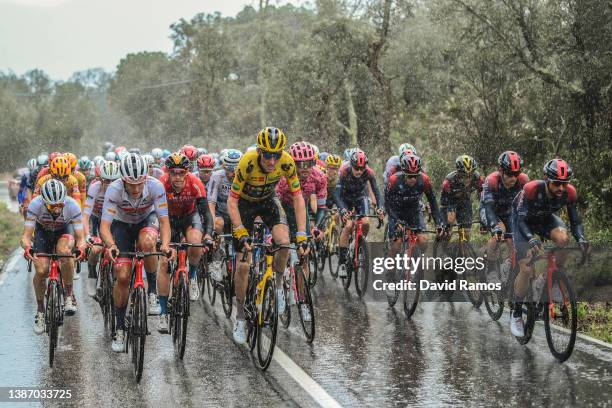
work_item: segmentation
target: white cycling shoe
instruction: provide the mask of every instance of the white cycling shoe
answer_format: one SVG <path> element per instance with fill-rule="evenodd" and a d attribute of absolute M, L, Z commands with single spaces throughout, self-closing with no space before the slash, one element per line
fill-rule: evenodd
<path fill-rule="evenodd" d="M 115 337 L 112 342 L 111 347 L 112 351 L 117 353 L 124 352 L 125 350 L 125 334 L 124 330 L 117 330 Z"/>
<path fill-rule="evenodd" d="M 234 341 L 238 344 L 245 344 L 246 342 L 246 321 L 244 320 L 237 319 L 234 328 L 233 335 Z"/>
<path fill-rule="evenodd" d="M 524 329 L 523 321 L 522 317 L 517 317 L 511 316 L 510 321 L 511 325 L 511 332 L 513 336 L 521 338 L 525 336 Z"/>

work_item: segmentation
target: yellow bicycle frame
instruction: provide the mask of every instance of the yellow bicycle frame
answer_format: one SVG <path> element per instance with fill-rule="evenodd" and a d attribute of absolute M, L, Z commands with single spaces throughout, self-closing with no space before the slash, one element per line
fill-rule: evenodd
<path fill-rule="evenodd" d="M 336 221 L 335 214 L 330 214 L 330 218 L 331 218 L 330 222 L 328 226 L 325 234 L 326 236 L 327 245 L 326 245 L 328 249 L 331 249 L 333 244 L 332 239 L 332 232 L 336 227 Z"/>
<path fill-rule="evenodd" d="M 266 253 L 266 270 L 264 274 L 256 286 L 257 293 L 255 301 L 258 313 L 258 324 L 261 326 L 263 323 L 263 317 L 262 308 L 264 293 L 265 285 L 268 280 L 274 277 L 274 272 L 272 267 L 273 263 L 274 255 Z"/>

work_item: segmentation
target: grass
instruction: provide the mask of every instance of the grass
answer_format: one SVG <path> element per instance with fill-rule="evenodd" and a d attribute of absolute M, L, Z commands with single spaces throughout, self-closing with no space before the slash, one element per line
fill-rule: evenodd
<path fill-rule="evenodd" d="M 11 252 L 18 246 L 23 228 L 23 219 L 18 213 L 14 213 L 10 211 L 5 203 L 0 203 L 0 263 L 3 263 Z"/>
<path fill-rule="evenodd" d="M 578 331 L 587 335 L 612 344 L 612 307 L 610 303 L 593 303 L 579 302 L 577 310 L 578 324 Z"/>

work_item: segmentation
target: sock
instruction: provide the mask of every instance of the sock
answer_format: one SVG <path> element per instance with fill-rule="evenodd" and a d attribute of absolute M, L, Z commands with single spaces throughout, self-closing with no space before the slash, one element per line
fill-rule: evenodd
<path fill-rule="evenodd" d="M 66 297 L 70 297 L 71 296 L 73 291 L 72 290 L 73 287 L 72 284 L 68 285 L 67 283 L 65 286 L 65 289 Z"/>
<path fill-rule="evenodd" d="M 198 269 L 198 265 L 196 263 L 195 265 L 190 263 L 189 263 L 189 279 L 192 280 L 196 278 L 197 273 Z"/>
<path fill-rule="evenodd" d="M 148 294 L 155 293 L 156 293 L 156 272 L 150 273 L 147 272 L 146 274 L 148 286 Z"/>
<path fill-rule="evenodd" d="M 167 314 L 167 306 L 168 296 L 160 296 L 158 297 L 161 311 L 160 314 L 163 315 Z"/>
<path fill-rule="evenodd" d="M 44 301 L 42 300 L 37 300 L 37 312 L 45 313 L 44 312 Z"/>
<path fill-rule="evenodd" d="M 95 279 L 97 278 L 97 263 L 93 263 L 93 264 L 88 263 L 88 278 Z"/>
<path fill-rule="evenodd" d="M 243 320 L 245 319 L 244 308 L 244 300 L 242 300 L 242 301 L 236 298 L 237 309 L 236 310 L 236 318 L 239 320 Z"/>
<path fill-rule="evenodd" d="M 125 330 L 125 319 L 126 307 L 120 308 L 116 307 L 116 314 L 117 330 Z"/>
<path fill-rule="evenodd" d="M 515 296 L 514 302 L 513 317 L 521 317 L 522 315 L 522 303 L 523 299 Z"/>

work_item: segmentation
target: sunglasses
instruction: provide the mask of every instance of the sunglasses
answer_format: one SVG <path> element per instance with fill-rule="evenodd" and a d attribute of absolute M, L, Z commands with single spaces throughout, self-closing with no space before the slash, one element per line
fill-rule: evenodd
<path fill-rule="evenodd" d="M 315 164 L 315 162 L 313 161 L 300 161 L 296 162 L 296 167 L 299 169 L 311 169 Z"/>
<path fill-rule="evenodd" d="M 265 160 L 269 160 L 273 159 L 278 160 L 281 158 L 282 154 L 282 152 L 270 152 L 262 151 L 261 153 L 263 157 Z"/>
<path fill-rule="evenodd" d="M 363 171 L 367 168 L 363 167 L 357 167 L 353 166 L 353 168 L 352 166 L 353 170 L 358 171 Z"/>
<path fill-rule="evenodd" d="M 170 170 L 169 173 L 172 176 L 177 176 L 182 177 L 186 175 L 187 173 L 187 171 L 185 170 Z"/>
<path fill-rule="evenodd" d="M 59 209 L 63 209 L 64 205 L 64 203 L 60 203 L 58 204 L 46 204 L 47 209 L 51 211 L 52 210 Z"/>
<path fill-rule="evenodd" d="M 509 177 L 517 177 L 522 173 L 519 171 L 505 171 L 504 174 L 505 175 Z"/>
<path fill-rule="evenodd" d="M 568 184 L 568 182 L 560 181 L 552 181 L 551 184 L 556 187 L 559 187 L 563 185 L 564 186 Z"/>
<path fill-rule="evenodd" d="M 409 179 L 416 179 L 418 178 L 418 174 L 408 174 L 405 176 Z"/>

